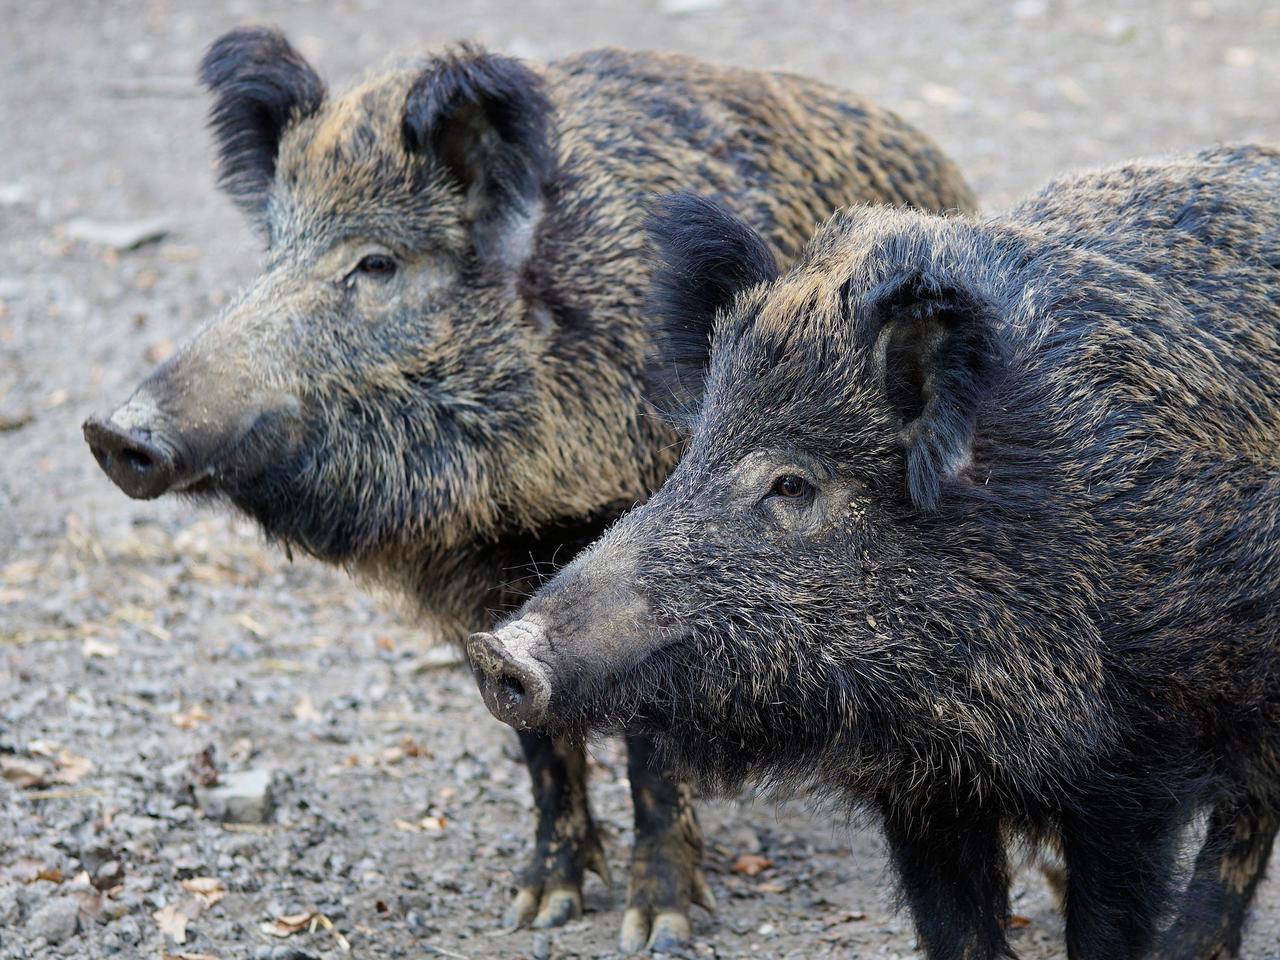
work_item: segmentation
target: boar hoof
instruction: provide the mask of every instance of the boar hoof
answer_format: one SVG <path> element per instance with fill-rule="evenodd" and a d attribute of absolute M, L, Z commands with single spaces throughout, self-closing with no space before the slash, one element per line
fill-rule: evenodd
<path fill-rule="evenodd" d="M 652 916 L 646 908 L 630 907 L 625 911 L 619 945 L 621 952 L 630 955 L 647 949 L 659 952 L 669 952 L 687 943 L 692 935 L 691 923 L 687 915 L 673 911 L 668 911 Z"/>
<path fill-rule="evenodd" d="M 520 889 L 504 917 L 504 923 L 510 930 L 528 926 L 538 929 L 560 926 L 581 916 L 583 911 L 583 899 L 580 889 L 573 887 L 525 887 Z"/>

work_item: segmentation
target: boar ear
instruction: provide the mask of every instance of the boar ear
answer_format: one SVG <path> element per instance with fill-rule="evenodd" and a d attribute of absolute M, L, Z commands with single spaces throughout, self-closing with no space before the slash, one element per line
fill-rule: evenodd
<path fill-rule="evenodd" d="M 219 181 L 223 189 L 251 216 L 260 217 L 265 210 L 267 196 L 275 171 L 279 142 L 288 124 L 317 110 L 325 97 L 325 87 L 315 72 L 277 30 L 259 27 L 234 29 L 216 40 L 199 64 L 200 81 L 214 96 L 210 122 L 219 148 Z"/>
<path fill-rule="evenodd" d="M 908 495 L 919 510 L 932 511 L 938 507 L 943 483 L 957 478 L 971 463 L 976 421 L 981 404 L 997 384 L 1005 368 L 1005 344 L 994 307 L 975 292 L 946 278 L 934 278 L 918 273 L 888 281 L 869 292 L 859 310 L 858 335 L 861 344 L 873 354 L 888 405 L 901 422 L 900 440 L 905 452 Z"/>
<path fill-rule="evenodd" d="M 471 46 L 464 46 L 433 61 L 414 82 L 406 96 L 402 134 L 410 152 L 432 154 L 463 189 L 479 253 L 503 257 L 508 230 L 514 221 L 534 213 L 554 163 L 550 129 L 552 108 L 541 79 L 517 60 L 488 53 Z"/>
<path fill-rule="evenodd" d="M 666 415 L 680 420 L 693 414 L 701 402 L 716 315 L 730 306 L 739 291 L 776 279 L 780 270 L 769 243 L 749 225 L 710 200 L 691 195 L 678 195 L 653 201 L 647 229 L 656 254 L 646 313 L 653 317 L 651 358 L 646 387 L 648 399 Z"/>

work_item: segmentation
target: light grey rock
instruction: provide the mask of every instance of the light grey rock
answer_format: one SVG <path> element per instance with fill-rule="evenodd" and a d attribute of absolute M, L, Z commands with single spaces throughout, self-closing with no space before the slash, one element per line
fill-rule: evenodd
<path fill-rule="evenodd" d="M 34 937 L 42 937 L 50 945 L 57 945 L 74 936 L 79 928 L 79 903 L 71 898 L 60 897 L 51 899 L 36 910 L 27 921 L 27 930 Z"/>
<path fill-rule="evenodd" d="M 272 786 L 272 772 L 264 769 L 254 769 L 224 775 L 216 786 L 196 789 L 196 799 L 201 809 L 209 818 L 226 822 L 258 824 L 266 822 L 270 819 L 273 807 Z"/>
<path fill-rule="evenodd" d="M 67 222 L 65 230 L 69 239 L 106 247 L 123 253 L 162 239 L 171 232 L 171 226 L 164 218 L 155 218 L 112 222 L 80 218 L 76 218 Z"/>

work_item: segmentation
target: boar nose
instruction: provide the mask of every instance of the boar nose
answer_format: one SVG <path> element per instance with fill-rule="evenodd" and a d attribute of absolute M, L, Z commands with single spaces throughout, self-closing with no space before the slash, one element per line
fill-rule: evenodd
<path fill-rule="evenodd" d="M 545 720 L 550 699 L 551 686 L 545 670 L 528 652 L 541 638 L 541 626 L 518 621 L 495 633 L 477 633 L 472 635 L 467 646 L 468 657 L 486 705 L 494 716 L 518 729 L 531 729 L 541 726 Z"/>
<path fill-rule="evenodd" d="M 135 499 L 157 498 L 171 489 L 177 476 L 177 456 L 173 446 L 143 427 L 121 425 L 113 419 L 93 416 L 83 424 L 84 437 L 100 467 L 123 492 Z"/>

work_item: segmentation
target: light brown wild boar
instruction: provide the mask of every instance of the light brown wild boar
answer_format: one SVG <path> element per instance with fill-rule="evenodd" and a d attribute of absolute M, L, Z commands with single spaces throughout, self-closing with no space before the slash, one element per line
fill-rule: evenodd
<path fill-rule="evenodd" d="M 85 423 L 85 435 L 104 470 L 131 497 L 178 493 L 243 509 L 273 538 L 408 594 L 444 636 L 457 642 L 527 596 L 556 561 L 562 563 L 662 481 L 680 451 L 679 435 L 644 408 L 640 387 L 649 339 L 644 201 L 652 195 L 687 189 L 717 196 L 767 237 L 777 257 L 790 259 L 816 224 L 842 205 L 883 202 L 935 211 L 971 208 L 971 193 L 938 147 L 889 112 L 800 77 L 710 66 L 684 56 L 604 50 L 536 67 L 466 46 L 375 76 L 336 97 L 278 32 L 241 28 L 216 41 L 203 62 L 202 79 L 212 93 L 223 185 L 265 236 L 266 262 L 260 278 L 147 379 L 123 407 Z M 687 790 L 654 766 L 647 738 L 628 738 L 637 826 L 622 947 L 667 946 L 688 937 L 690 902 L 711 903 L 700 867 L 702 841 Z M 582 747 L 524 733 L 538 817 L 534 850 L 508 920 L 557 925 L 580 913 L 584 868 L 606 873 L 606 859 L 588 808 Z"/>

